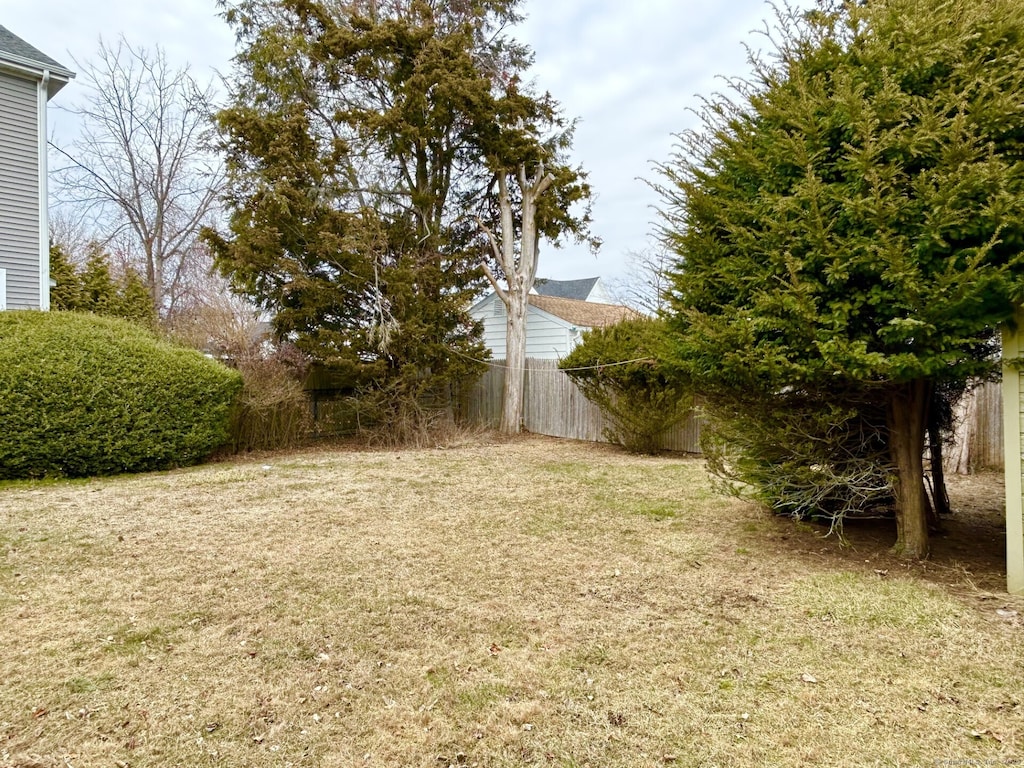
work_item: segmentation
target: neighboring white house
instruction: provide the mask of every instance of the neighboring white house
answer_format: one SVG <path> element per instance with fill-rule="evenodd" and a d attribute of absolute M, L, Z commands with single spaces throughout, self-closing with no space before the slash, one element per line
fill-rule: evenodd
<path fill-rule="evenodd" d="M 49 309 L 49 242 L 47 208 L 47 101 L 74 77 L 73 73 L 0 25 L 0 309 Z"/>
<path fill-rule="evenodd" d="M 610 325 L 625 319 L 640 317 L 639 313 L 628 307 L 607 302 L 588 301 L 551 295 L 531 294 L 528 299 L 526 338 L 526 357 L 537 359 L 562 359 L 580 343 L 583 331 Z M 490 293 L 470 308 L 471 317 L 484 323 L 483 339 L 494 359 L 504 359 L 506 355 L 507 314 L 504 304 L 495 293 Z M 547 281 L 539 287 L 543 290 L 553 284 L 563 284 L 594 282 L 596 278 L 589 281 Z M 593 289 L 592 285 L 586 289 L 588 296 Z"/>

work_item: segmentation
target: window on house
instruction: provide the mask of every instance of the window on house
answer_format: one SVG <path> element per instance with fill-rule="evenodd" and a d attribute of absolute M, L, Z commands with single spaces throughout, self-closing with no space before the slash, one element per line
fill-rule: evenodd
<path fill-rule="evenodd" d="M 505 304 L 500 298 L 496 297 L 494 302 L 493 317 L 501 317 L 505 316 Z"/>

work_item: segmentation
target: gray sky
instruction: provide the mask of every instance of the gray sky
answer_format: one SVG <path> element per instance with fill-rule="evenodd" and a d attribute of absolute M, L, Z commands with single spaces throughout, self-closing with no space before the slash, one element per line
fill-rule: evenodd
<path fill-rule="evenodd" d="M 524 0 L 525 22 L 514 34 L 533 48 L 537 59 L 532 74 L 539 89 L 548 91 L 562 103 L 567 116 L 579 119 L 574 150 L 575 160 L 585 166 L 596 194 L 593 230 L 605 243 L 596 259 L 586 248 L 571 246 L 559 251 L 542 245 L 539 275 L 559 280 L 599 275 L 612 280 L 622 275 L 627 252 L 647 248 L 659 198 L 642 180 L 656 177 L 651 164 L 669 159 L 675 134 L 694 126 L 698 96 L 725 89 L 720 76 L 743 76 L 749 72 L 743 42 L 763 48 L 764 38 L 753 34 L 774 11 L 764 0 L 636 0 Z M 174 65 L 188 64 L 201 81 L 218 69 L 226 72 L 234 41 L 226 25 L 217 16 L 214 0 L 180 0 L 170 3 L 127 0 L 0 0 L 0 24 L 70 68 L 94 56 L 100 36 L 113 43 L 121 33 L 135 46 L 162 45 Z M 74 81 L 51 102 L 51 126 L 61 134 L 71 130 L 67 117 L 52 107 L 72 103 L 77 96 Z"/>

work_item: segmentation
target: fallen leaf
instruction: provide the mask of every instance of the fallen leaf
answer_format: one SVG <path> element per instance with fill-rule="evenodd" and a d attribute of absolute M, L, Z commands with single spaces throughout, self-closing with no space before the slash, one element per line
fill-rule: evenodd
<path fill-rule="evenodd" d="M 502 648 L 496 644 L 492 644 L 489 649 L 490 656 L 496 655 L 502 651 Z"/>
<path fill-rule="evenodd" d="M 801 677 L 802 681 L 806 683 L 813 684 L 817 684 L 818 680 L 812 675 L 808 673 L 803 673 Z"/>
<path fill-rule="evenodd" d="M 607 717 L 610 724 L 617 727 L 625 727 L 627 720 L 626 715 L 620 712 L 607 711 Z"/>

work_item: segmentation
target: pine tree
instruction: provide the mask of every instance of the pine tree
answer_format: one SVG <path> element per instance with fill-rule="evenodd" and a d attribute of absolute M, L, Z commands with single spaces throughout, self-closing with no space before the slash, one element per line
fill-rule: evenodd
<path fill-rule="evenodd" d="M 922 458 L 935 391 L 990 373 L 993 329 L 1010 318 L 1024 272 L 1024 6 L 1010 0 L 870 0 L 865 3 L 822 2 L 811 12 L 782 12 L 775 59 L 755 62 L 754 77 L 738 89 L 735 100 L 711 99 L 705 108 L 703 129 L 682 135 L 679 152 L 664 166 L 665 240 L 677 255 L 672 306 L 676 364 L 710 398 L 723 424 L 766 423 L 805 402 L 807 419 L 790 421 L 778 444 L 803 430 L 806 444 L 841 431 L 859 440 L 867 423 L 876 430 L 862 442 L 882 474 L 891 476 L 897 514 L 897 551 L 911 558 L 928 555 L 927 509 Z M 831 471 L 844 458 L 834 454 L 806 462 L 811 450 L 794 463 Z M 780 463 L 749 452 L 739 459 L 761 467 Z M 889 454 L 881 459 L 871 446 L 880 434 Z"/>
<path fill-rule="evenodd" d="M 51 309 L 58 311 L 75 311 L 119 317 L 150 328 L 155 327 L 157 318 L 147 285 L 140 275 L 130 268 L 126 269 L 120 278 L 115 278 L 112 271 L 109 254 L 93 243 L 81 269 L 76 269 L 61 246 L 51 246 L 50 273 L 56 284 L 51 291 Z"/>

